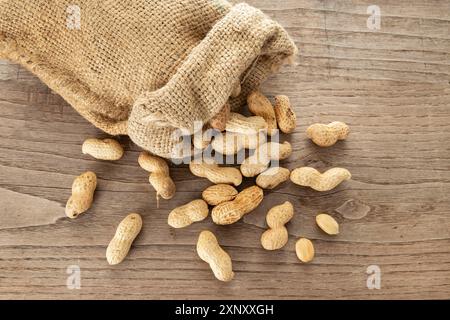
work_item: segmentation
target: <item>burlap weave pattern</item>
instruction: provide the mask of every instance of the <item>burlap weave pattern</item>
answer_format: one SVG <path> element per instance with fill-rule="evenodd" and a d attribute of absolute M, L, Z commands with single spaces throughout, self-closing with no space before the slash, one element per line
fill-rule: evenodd
<path fill-rule="evenodd" d="M 228 100 L 235 109 L 244 103 L 247 93 L 258 85 L 280 64 L 295 53 L 296 47 L 283 28 L 260 11 L 245 4 L 232 6 L 224 0 L 76 0 L 2 0 L 0 8 L 0 56 L 20 63 L 37 75 L 52 89 L 58 93 L 83 116 L 97 127 L 113 135 L 128 134 L 135 143 L 148 150 L 163 157 L 170 157 L 173 145 L 172 132 L 177 128 L 185 128 L 191 132 L 194 119 L 206 122 L 217 113 Z M 68 29 L 67 24 L 67 8 L 75 4 L 80 8 L 81 20 L 80 29 Z M 230 94 L 240 82 L 242 87 L 240 96 L 230 99 Z"/>

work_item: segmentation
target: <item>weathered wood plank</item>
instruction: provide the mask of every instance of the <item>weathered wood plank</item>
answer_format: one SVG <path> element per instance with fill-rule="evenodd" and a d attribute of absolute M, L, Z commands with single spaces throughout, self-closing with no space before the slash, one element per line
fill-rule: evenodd
<path fill-rule="evenodd" d="M 165 298 L 169 299 L 238 298 L 284 299 L 357 298 L 369 299 L 450 298 L 450 95 L 450 4 L 448 0 L 417 1 L 377 1 L 381 14 L 381 30 L 369 30 L 366 26 L 368 1 L 286 0 L 249 0 L 285 26 L 301 50 L 294 66 L 285 67 L 264 84 L 263 90 L 267 95 L 286 94 L 291 98 L 299 120 L 297 131 L 287 138 L 294 146 L 294 154 L 283 164 L 289 168 L 310 165 L 323 170 L 335 166 L 346 167 L 354 177 L 331 192 L 319 193 L 287 183 L 267 193 L 263 204 L 237 224 L 226 227 L 215 226 L 209 220 L 182 230 L 173 230 L 167 224 L 167 215 L 170 210 L 199 196 L 210 183 L 191 175 L 185 166 L 171 168 L 177 187 L 177 195 L 170 201 L 161 200 L 159 209 L 147 175 L 137 164 L 139 149 L 126 137 L 119 137 L 126 150 L 124 158 L 114 163 L 98 161 L 81 154 L 81 143 L 89 136 L 106 136 L 82 118 L 56 94 L 23 68 L 5 61 L 0 64 L 0 298 L 69 298 Z M 195 245 L 199 232 L 204 229 L 212 229 L 233 259 L 237 279 L 227 284 L 216 281 L 206 265 L 195 254 Z M 126 261 L 117 267 L 109 267 L 104 256 L 106 247 L 118 223 L 127 212 L 141 212 L 145 225 Z M 288 246 L 277 252 L 265 252 L 260 245 L 260 236 L 265 228 L 265 214 L 270 207 L 285 200 L 293 201 L 296 215 L 288 226 L 290 236 Z M 92 209 L 75 221 L 64 219 L 64 209 L 74 177 L 87 169 L 97 172 L 99 183 Z M 349 139 L 330 148 L 320 149 L 306 139 L 305 130 L 310 123 L 343 120 L 351 126 L 352 132 Z M 309 265 L 299 264 L 294 252 L 295 241 L 300 236 L 311 237 L 316 247 L 317 258 Z M 313 223 L 317 212 L 332 213 L 341 224 L 341 235 L 332 238 L 323 234 Z M 368 290 L 366 269 L 371 265 L 378 265 L 382 271 L 381 290 Z M 81 290 L 67 289 L 67 266 L 78 265 L 81 270 Z"/>

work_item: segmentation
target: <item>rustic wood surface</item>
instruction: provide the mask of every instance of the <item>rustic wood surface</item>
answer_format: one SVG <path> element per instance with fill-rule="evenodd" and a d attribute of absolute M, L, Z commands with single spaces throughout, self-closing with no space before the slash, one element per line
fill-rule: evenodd
<path fill-rule="evenodd" d="M 186 167 L 172 167 L 172 174 L 178 189 L 174 200 L 162 201 L 159 210 L 147 174 L 137 166 L 138 149 L 125 136 L 119 139 L 127 149 L 124 158 L 116 162 L 101 162 L 81 154 L 81 144 L 86 137 L 105 136 L 81 117 L 56 94 L 23 68 L 5 61 L 0 63 L 0 298 L 26 299 L 37 298 L 51 299 L 108 298 L 131 299 L 238 299 L 401 298 L 450 298 L 450 0 L 413 1 L 389 1 L 249 0 L 285 26 L 300 48 L 299 58 L 294 66 L 284 68 L 267 82 L 262 90 L 269 95 L 286 94 L 292 99 L 299 121 L 297 131 L 288 138 L 294 146 L 294 154 L 285 164 L 290 168 L 307 165 L 322 169 L 337 166 L 348 168 L 354 177 L 331 192 L 319 193 L 287 183 L 267 194 L 262 206 L 234 226 L 218 227 L 207 221 L 178 231 L 167 226 L 168 211 L 197 197 L 211 183 L 190 174 Z M 206 264 L 199 259 L 195 251 L 197 236 L 202 229 L 213 230 L 233 259 L 236 278 L 230 283 L 217 282 Z M 267 208 L 286 200 L 295 203 L 295 217 L 288 227 L 291 236 L 287 247 L 275 252 L 263 251 L 259 241 Z M 130 211 L 143 214 L 144 227 L 127 260 L 119 266 L 109 267 L 105 259 L 105 250 L 119 221 Z M 92 210 L 73 222 L 65 218 L 64 209 L 74 177 L 87 169 L 95 171 L 100 179 Z M 350 139 L 323 150 L 309 142 L 303 133 L 310 123 L 335 121 L 346 121 L 352 128 Z M 295 241 L 300 235 L 313 239 L 317 253 L 314 261 L 307 265 L 299 263 L 294 252 Z M 341 234 L 336 237 L 325 236 L 313 223 L 317 212 L 332 213 L 341 224 Z M 377 4 L 381 10 L 381 30 L 367 28 L 367 6 Z M 381 289 L 368 290 L 366 270 L 372 264 L 381 268 Z M 68 289 L 66 285 L 69 265 L 79 265 L 81 272 L 81 289 Z"/>

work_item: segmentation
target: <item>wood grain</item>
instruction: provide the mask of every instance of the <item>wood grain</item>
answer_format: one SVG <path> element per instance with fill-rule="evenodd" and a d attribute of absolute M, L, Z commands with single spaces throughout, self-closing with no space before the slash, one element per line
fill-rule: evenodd
<path fill-rule="evenodd" d="M 185 166 L 171 168 L 177 187 L 177 195 L 171 201 L 161 201 L 159 209 L 146 173 L 136 165 L 139 149 L 125 137 L 119 138 L 126 150 L 124 158 L 116 162 L 101 162 L 81 154 L 81 143 L 88 137 L 105 135 L 88 123 L 59 97 L 23 68 L 5 61 L 0 62 L 0 299 L 84 299 L 89 298 L 198 299 L 322 299 L 371 299 L 450 298 L 450 4 L 449 0 L 377 1 L 381 14 L 381 30 L 369 30 L 366 25 L 369 1 L 269 0 L 250 0 L 250 4 L 257 6 L 286 27 L 301 51 L 295 66 L 284 68 L 263 85 L 267 95 L 287 94 L 295 107 L 300 124 L 294 134 L 286 138 L 293 144 L 294 153 L 284 164 L 290 168 L 307 165 L 322 169 L 339 166 L 349 169 L 354 177 L 331 192 L 319 193 L 287 183 L 266 194 L 266 199 L 257 210 L 235 225 L 220 228 L 208 221 L 180 230 L 171 229 L 166 223 L 169 210 L 198 197 L 210 183 L 191 175 Z M 204 229 L 213 230 L 233 259 L 236 278 L 230 283 L 221 283 L 215 280 L 207 265 L 196 256 L 195 245 L 199 232 Z M 259 240 L 265 226 L 264 218 L 268 208 L 285 200 L 294 202 L 296 215 L 288 225 L 290 236 L 289 244 L 279 252 L 267 252 L 262 249 Z M 145 225 L 127 260 L 119 266 L 111 267 L 106 262 L 105 251 L 117 225 L 128 212 L 141 212 Z M 74 221 L 64 218 L 64 209 L 74 177 L 86 170 L 94 170 L 100 179 L 91 211 Z M 304 131 L 313 122 L 330 122 L 335 120 L 346 121 L 352 130 L 349 140 L 322 150 L 307 140 Z M 300 264 L 294 253 L 295 240 L 300 236 L 311 237 L 316 247 L 316 259 L 309 265 Z M 319 211 L 333 214 L 341 224 L 341 234 L 336 237 L 325 236 L 314 224 L 314 217 Z M 381 290 L 369 290 L 366 286 L 368 265 L 378 265 L 382 271 Z M 81 267 L 81 290 L 71 290 L 66 287 L 67 269 L 71 264 Z"/>

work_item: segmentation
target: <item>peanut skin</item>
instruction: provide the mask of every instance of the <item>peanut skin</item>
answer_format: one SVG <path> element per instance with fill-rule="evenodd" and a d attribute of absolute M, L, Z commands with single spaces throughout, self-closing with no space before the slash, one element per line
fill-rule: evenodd
<path fill-rule="evenodd" d="M 284 133 L 288 134 L 293 132 L 296 127 L 296 115 L 291 106 L 290 101 L 288 97 L 283 95 L 275 96 L 275 104 L 274 109 L 279 129 Z"/>
<path fill-rule="evenodd" d="M 288 240 L 288 232 L 285 226 L 292 218 L 294 214 L 294 210 L 293 205 L 287 201 L 280 205 L 276 206 L 269 210 L 266 219 L 267 224 L 269 229 L 264 232 L 261 237 L 261 243 L 264 249 L 269 250 L 276 250 L 281 248 L 285 246 Z"/>
<path fill-rule="evenodd" d="M 256 184 L 260 187 L 264 189 L 273 189 L 275 188 L 282 183 L 288 180 L 289 180 L 290 175 L 290 171 L 288 169 L 280 167 L 274 167 L 265 171 L 258 176 L 256 180 Z"/>
<path fill-rule="evenodd" d="M 349 126 L 342 122 L 337 121 L 331 123 L 327 125 L 323 124 L 314 124 L 307 128 L 307 135 L 313 142 L 319 146 L 324 147 L 328 147 L 333 145 L 339 140 L 345 140 L 348 136 L 350 131 Z"/>
<path fill-rule="evenodd" d="M 313 260 L 315 253 L 314 247 L 312 242 L 308 239 L 304 238 L 300 238 L 296 243 L 296 254 L 299 260 L 305 263 L 307 263 Z"/>
<path fill-rule="evenodd" d="M 215 206 L 221 203 L 234 200 L 238 193 L 238 192 L 233 186 L 225 184 L 218 184 L 209 187 L 202 192 L 202 198 L 210 205 Z"/>
<path fill-rule="evenodd" d="M 112 161 L 121 159 L 124 153 L 123 147 L 121 146 L 119 142 L 113 139 L 99 139 L 94 138 L 85 140 L 82 146 L 82 154 L 88 154 L 97 159 L 102 160 L 110 160 Z"/>
<path fill-rule="evenodd" d="M 217 279 L 221 281 L 227 282 L 232 280 L 234 276 L 234 273 L 232 269 L 232 261 L 228 253 L 223 250 L 220 246 L 217 239 L 213 233 L 209 231 L 202 231 L 199 236 L 197 243 L 197 252 L 200 258 L 204 261 L 208 263 L 214 274 Z"/>
<path fill-rule="evenodd" d="M 317 170 L 313 168 L 309 167 L 302 167 L 292 170 L 290 177 L 291 181 L 296 184 L 301 186 L 310 187 L 317 191 L 328 191 L 333 189 L 338 186 L 342 182 L 351 178 L 351 174 L 347 169 L 339 168 L 333 168 L 329 170 L 322 174 Z"/>
<path fill-rule="evenodd" d="M 238 187 L 242 182 L 242 176 L 239 170 L 235 168 L 227 167 L 220 167 L 214 163 L 208 163 L 204 162 L 200 163 L 195 162 L 191 162 L 189 165 L 190 170 L 193 175 L 200 177 L 205 178 L 212 182 L 216 184 L 232 184 Z"/>
<path fill-rule="evenodd" d="M 168 223 L 171 227 L 176 228 L 183 228 L 188 226 L 195 222 L 203 221 L 209 214 L 208 204 L 203 200 L 194 200 L 183 206 L 178 207 L 171 211 L 168 217 Z"/>
<path fill-rule="evenodd" d="M 139 165 L 146 171 L 150 172 L 149 181 L 151 185 L 152 185 L 156 192 L 157 198 L 160 196 L 165 199 L 171 199 L 174 195 L 176 191 L 176 187 L 173 181 L 170 176 L 169 167 L 165 160 L 156 156 L 151 155 L 147 152 L 143 151 L 140 155 L 138 159 Z"/>
<path fill-rule="evenodd" d="M 238 113 L 231 113 L 230 117 L 226 125 L 226 131 L 238 133 L 243 134 L 256 135 L 261 130 L 266 130 L 268 126 L 264 118 L 257 116 L 250 117 L 246 117 Z"/>
<path fill-rule="evenodd" d="M 72 185 L 72 195 L 69 199 L 66 205 L 65 212 L 66 216 L 72 219 L 76 218 L 81 214 L 85 212 L 91 207 L 93 200 L 94 193 L 97 185 L 97 178 L 94 172 L 89 171 L 82 174 L 75 179 Z"/>
<path fill-rule="evenodd" d="M 257 116 L 263 117 L 267 124 L 268 135 L 271 136 L 276 133 L 278 128 L 277 126 L 277 122 L 274 109 L 271 103 L 266 96 L 263 95 L 260 91 L 256 90 L 251 93 L 247 98 L 248 107 L 250 111 Z"/>
<path fill-rule="evenodd" d="M 249 213 L 255 209 L 263 200 L 263 190 L 257 186 L 253 186 L 243 190 L 243 191 L 238 194 L 234 200 L 222 203 L 213 208 L 211 213 L 213 222 L 219 225 L 227 225 L 232 224 L 240 220 L 244 215 Z"/>
<path fill-rule="evenodd" d="M 141 230 L 142 226 L 142 219 L 140 215 L 136 213 L 131 213 L 120 223 L 117 229 L 113 238 L 109 244 L 106 251 L 106 256 L 107 260 L 110 265 L 116 265 L 120 263 L 124 260 L 128 253 L 133 242 Z"/>

